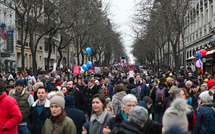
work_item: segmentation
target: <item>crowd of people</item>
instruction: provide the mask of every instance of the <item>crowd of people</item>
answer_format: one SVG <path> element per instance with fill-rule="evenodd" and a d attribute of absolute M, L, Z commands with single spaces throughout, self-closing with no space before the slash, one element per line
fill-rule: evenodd
<path fill-rule="evenodd" d="M 171 69 L 160 71 L 159 75 L 153 73 L 149 70 L 146 72 L 141 71 L 137 66 L 129 66 L 127 69 L 120 66 L 106 66 L 101 69 L 101 73 L 96 73 L 88 71 L 81 72 L 77 75 L 73 75 L 73 71 L 58 71 L 47 73 L 41 70 L 36 77 L 32 72 L 17 72 L 13 71 L 6 74 L 1 73 L 0 78 L 0 134 L 93 134 L 206 134 L 215 133 L 215 109 L 214 105 L 215 99 L 215 81 L 209 73 L 205 72 L 204 75 L 193 73 L 190 67 L 186 70 L 181 69 L 179 73 L 175 73 Z M 135 71 L 132 74 L 128 72 L 131 69 Z"/>

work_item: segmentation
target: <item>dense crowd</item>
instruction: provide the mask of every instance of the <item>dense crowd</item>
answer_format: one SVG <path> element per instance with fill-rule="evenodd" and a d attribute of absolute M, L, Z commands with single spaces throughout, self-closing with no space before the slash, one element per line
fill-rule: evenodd
<path fill-rule="evenodd" d="M 96 74 L 93 72 L 87 71 L 81 72 L 77 75 L 73 75 L 73 71 L 67 70 L 54 71 L 47 73 L 41 69 L 36 77 L 30 70 L 15 73 L 14 69 L 6 74 L 1 73 L 0 78 L 0 134 L 93 134 L 183 134 L 206 134 L 215 133 L 215 112 L 214 103 L 215 81 L 210 74 L 206 72 L 202 75 L 192 71 L 191 68 L 183 69 L 176 73 L 173 69 L 165 69 L 157 74 L 153 74 L 151 69 L 144 71 L 136 66 L 130 66 L 126 68 L 119 66 L 107 66 L 101 68 L 101 72 Z M 128 70 L 134 70 L 131 72 Z"/>

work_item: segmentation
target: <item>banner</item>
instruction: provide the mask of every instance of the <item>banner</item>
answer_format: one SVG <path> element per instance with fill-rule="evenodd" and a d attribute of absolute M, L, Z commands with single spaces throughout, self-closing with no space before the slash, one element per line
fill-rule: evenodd
<path fill-rule="evenodd" d="M 13 31 L 7 31 L 7 53 L 13 53 L 14 51 L 14 44 L 13 35 Z"/>
<path fill-rule="evenodd" d="M 76 65 L 74 65 L 73 68 L 73 74 L 75 75 L 80 74 L 80 66 Z"/>
<path fill-rule="evenodd" d="M 134 74 L 133 76 L 134 72 L 133 70 L 129 70 L 129 78 L 132 77 L 134 77 Z"/>

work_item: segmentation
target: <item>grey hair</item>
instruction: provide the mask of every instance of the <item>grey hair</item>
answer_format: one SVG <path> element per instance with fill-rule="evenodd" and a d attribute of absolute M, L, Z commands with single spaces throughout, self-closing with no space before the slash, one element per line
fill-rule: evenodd
<path fill-rule="evenodd" d="M 174 107 L 172 108 L 176 109 L 177 112 L 179 116 L 184 115 L 185 115 L 190 112 L 192 107 L 188 104 L 186 99 L 182 98 L 178 98 L 176 99 L 172 102 L 171 107 Z"/>
<path fill-rule="evenodd" d="M 137 104 L 137 99 L 134 95 L 130 94 L 127 95 L 122 98 L 122 102 L 121 106 L 124 107 L 126 103 L 132 101 L 132 102 L 136 102 Z"/>
<path fill-rule="evenodd" d="M 184 90 L 181 88 L 174 88 L 172 92 L 172 96 L 174 99 L 179 97 L 180 96 L 180 92 Z"/>
<path fill-rule="evenodd" d="M 129 113 L 129 118 L 128 120 L 133 123 L 138 125 L 142 128 L 144 126 L 148 119 L 148 112 L 144 107 L 138 106 L 136 106 L 132 108 L 131 109 Z"/>
<path fill-rule="evenodd" d="M 185 85 L 187 85 L 189 82 L 192 86 L 192 82 L 189 80 L 188 80 Z"/>

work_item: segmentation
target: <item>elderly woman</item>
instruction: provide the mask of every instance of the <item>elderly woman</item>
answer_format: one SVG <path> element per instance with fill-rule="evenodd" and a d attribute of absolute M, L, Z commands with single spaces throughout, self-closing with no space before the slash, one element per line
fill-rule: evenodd
<path fill-rule="evenodd" d="M 90 123 L 89 134 L 101 134 L 104 127 L 106 127 L 109 122 L 113 117 L 107 110 L 106 107 L 105 97 L 104 96 L 99 94 L 95 94 L 92 98 L 92 109 L 93 111 L 90 119 Z"/>
<path fill-rule="evenodd" d="M 109 122 L 108 127 L 107 129 L 106 127 L 103 131 L 104 134 L 105 132 L 105 134 L 111 131 L 115 125 L 119 125 L 123 120 L 128 120 L 128 118 L 129 112 L 131 108 L 137 105 L 137 99 L 134 95 L 130 94 L 129 94 L 125 96 L 124 96 L 121 103 L 121 109 L 122 109 L 119 114 L 115 115 L 117 116 L 115 117 Z"/>
<path fill-rule="evenodd" d="M 210 119 L 212 118 L 210 115 L 211 110 L 214 110 L 214 103 L 212 103 L 214 92 L 211 90 L 207 91 L 202 92 L 199 96 L 202 103 L 199 108 L 197 112 L 196 118 L 193 131 L 194 134 L 208 134 L 209 132 L 210 126 L 209 128 L 210 123 Z M 211 132 L 214 133 L 214 132 L 215 131 Z"/>
<path fill-rule="evenodd" d="M 73 121 L 73 120 L 66 116 L 66 113 L 64 111 L 65 105 L 65 101 L 63 97 L 61 96 L 54 96 L 51 100 L 50 102 L 50 106 L 51 114 L 49 118 L 47 118 L 42 130 L 42 134 L 76 134 L 76 127 Z"/>

